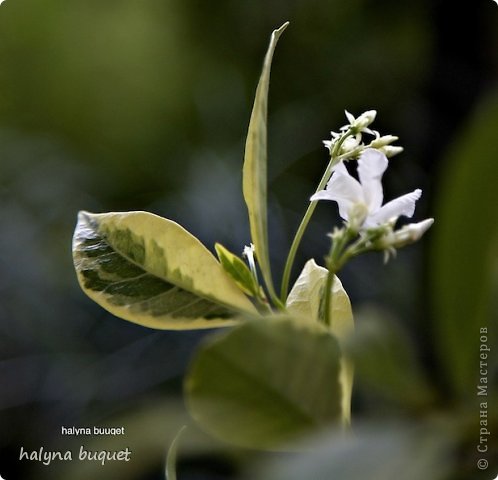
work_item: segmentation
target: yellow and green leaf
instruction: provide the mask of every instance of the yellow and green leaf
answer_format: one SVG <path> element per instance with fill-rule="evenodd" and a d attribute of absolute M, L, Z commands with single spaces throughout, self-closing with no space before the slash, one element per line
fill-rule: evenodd
<path fill-rule="evenodd" d="M 317 265 L 314 260 L 309 260 L 295 283 L 288 297 L 286 307 L 290 313 L 306 322 L 317 323 L 323 317 L 320 313 L 328 271 L 324 268 Z M 353 331 L 354 323 L 350 300 L 337 275 L 333 283 L 330 310 L 331 324 L 329 328 L 331 333 L 341 342 Z M 341 363 L 340 378 L 339 378 L 342 388 L 342 406 L 343 420 L 345 424 L 350 424 L 350 409 L 353 381 L 353 366 L 350 360 L 343 358 Z"/>
<path fill-rule="evenodd" d="M 146 212 L 137 212 L 94 214 L 86 212 L 80 212 L 73 240 L 73 260 L 81 287 L 90 298 L 116 316 L 148 327 L 160 329 L 190 329 L 220 327 L 233 324 L 239 312 L 255 312 L 253 305 L 225 272 L 219 263 L 200 241 L 175 222 Z"/>

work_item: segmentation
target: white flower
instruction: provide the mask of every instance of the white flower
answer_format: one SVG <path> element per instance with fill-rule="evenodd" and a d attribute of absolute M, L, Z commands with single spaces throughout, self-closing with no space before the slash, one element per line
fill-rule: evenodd
<path fill-rule="evenodd" d="M 358 230 L 372 228 L 387 224 L 394 224 L 401 215 L 409 217 L 413 215 L 416 201 L 420 198 L 422 192 L 419 188 L 410 193 L 401 196 L 383 205 L 383 190 L 381 182 L 382 176 L 388 165 L 387 157 L 380 151 L 373 149 L 365 149 L 358 161 L 358 171 L 359 181 L 349 174 L 343 162 L 339 163 L 334 169 L 332 176 L 325 189 L 310 197 L 312 201 L 321 200 L 331 200 L 337 202 L 340 216 L 345 220 L 349 222 L 351 227 Z"/>

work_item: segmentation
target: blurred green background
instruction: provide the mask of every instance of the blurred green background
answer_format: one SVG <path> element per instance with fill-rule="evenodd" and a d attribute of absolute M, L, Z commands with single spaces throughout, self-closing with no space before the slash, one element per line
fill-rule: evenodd
<path fill-rule="evenodd" d="M 487 160 L 498 154 L 493 132 L 497 131 L 498 9 L 491 0 L 473 2 L 368 0 L 277 0 L 273 1 L 127 0 L 6 0 L 0 7 L 0 474 L 7 478 L 91 478 L 84 471 L 67 473 L 32 462 L 17 462 L 20 447 L 35 449 L 82 441 L 60 437 L 60 426 L 107 424 L 127 426 L 128 436 L 114 440 L 120 449 L 130 443 L 139 453 L 126 471 L 97 470 L 103 478 L 161 479 L 166 446 L 185 419 L 181 399 L 181 380 L 192 351 L 206 332 L 155 332 L 112 317 L 85 297 L 78 287 L 71 260 L 71 238 L 78 211 L 147 210 L 180 222 L 211 248 L 216 240 L 238 253 L 250 240 L 240 186 L 243 144 L 258 75 L 271 31 L 288 19 L 291 24 L 278 45 L 272 74 L 269 127 L 270 232 L 275 274 L 280 275 L 289 243 L 328 157 L 320 142 L 344 123 L 344 108 L 356 114 L 372 108 L 379 110 L 374 129 L 399 136 L 406 152 L 395 158 L 385 179 L 387 199 L 421 187 L 425 193 L 417 208 L 416 219 L 453 211 L 451 202 L 469 187 L 464 178 L 460 190 L 444 189 L 459 147 L 478 120 L 486 116 L 486 162 L 477 167 L 484 181 L 497 178 L 498 168 Z M 458 337 L 445 351 L 437 346 L 439 339 L 453 337 L 443 302 L 430 306 L 436 289 L 458 316 L 459 291 L 445 283 L 463 272 L 457 264 L 476 242 L 461 230 L 473 229 L 471 217 L 459 211 L 462 229 L 438 229 L 439 218 L 424 242 L 403 251 L 385 267 L 379 254 L 355 260 L 341 276 L 357 310 L 375 305 L 403 322 L 420 359 L 444 391 L 458 390 L 441 365 L 447 352 L 458 348 Z M 196 456 L 181 478 L 235 478 L 237 461 L 220 460 L 199 436 Z M 299 263 L 312 256 L 320 261 L 328 246 L 327 234 L 336 219 L 333 205 L 320 205 L 300 253 Z M 480 183 L 474 180 L 471 210 L 486 213 L 489 224 L 474 232 L 481 239 L 496 232 L 496 204 L 479 202 Z M 483 156 L 475 147 L 484 143 L 476 134 L 466 145 L 467 163 Z M 477 273 L 496 282 L 496 251 Z M 369 400 L 359 394 L 356 409 L 368 411 Z M 445 259 L 446 245 L 454 245 L 450 257 Z M 438 313 L 447 319 L 433 325 Z"/>

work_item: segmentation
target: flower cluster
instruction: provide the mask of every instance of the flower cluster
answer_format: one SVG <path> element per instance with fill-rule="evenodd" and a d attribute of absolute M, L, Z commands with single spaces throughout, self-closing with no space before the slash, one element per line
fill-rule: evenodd
<path fill-rule="evenodd" d="M 366 111 L 357 118 L 346 110 L 345 114 L 349 123 L 341 127 L 339 132 L 331 132 L 332 140 L 326 140 L 322 143 L 329 149 L 331 155 L 336 154 L 346 159 L 356 157 L 366 148 L 374 148 L 384 153 L 387 157 L 391 157 L 403 151 L 403 147 L 390 145 L 399 139 L 392 135 L 387 135 L 381 136 L 379 132 L 368 128 L 375 120 L 377 112 L 373 110 Z M 368 144 L 362 143 L 362 134 L 368 134 L 374 137 Z"/>
<path fill-rule="evenodd" d="M 434 220 L 430 218 L 395 229 L 397 221 L 401 216 L 413 217 L 416 202 L 421 196 L 422 190 L 416 189 L 384 204 L 382 177 L 388 166 L 388 156 L 401 150 L 401 147 L 392 147 L 388 145 L 398 138 L 390 135 L 381 137 L 378 133 L 367 128 L 375 118 L 376 111 L 367 111 L 356 119 L 346 111 L 350 123 L 341 128 L 341 134 L 332 133 L 333 141 L 324 143 L 332 151 L 335 142 L 342 138 L 341 153 L 349 153 L 348 158 L 352 158 L 359 151 L 357 172 L 358 178 L 350 174 L 342 160 L 333 166 L 331 177 L 324 190 L 320 190 L 311 197 L 311 201 L 330 200 L 337 202 L 340 216 L 345 222 L 345 227 L 334 234 L 336 240 L 346 231 L 349 238 L 359 234 L 360 238 L 349 251 L 350 256 L 369 250 L 384 250 L 386 261 L 390 254 L 395 254 L 397 248 L 417 241 L 430 227 Z M 376 138 L 367 146 L 361 143 L 363 133 L 373 134 Z"/>

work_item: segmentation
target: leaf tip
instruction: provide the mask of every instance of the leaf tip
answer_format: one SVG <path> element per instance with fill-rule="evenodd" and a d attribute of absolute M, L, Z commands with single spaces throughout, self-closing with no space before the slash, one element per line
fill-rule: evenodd
<path fill-rule="evenodd" d="M 282 26 L 277 29 L 278 32 L 282 32 L 289 26 L 290 22 L 288 21 L 286 21 Z"/>
<path fill-rule="evenodd" d="M 272 36 L 277 38 L 278 39 L 282 33 L 283 33 L 290 23 L 291 22 L 287 21 L 285 23 L 281 25 L 281 26 L 273 31 Z"/>
<path fill-rule="evenodd" d="M 86 221 L 93 216 L 94 216 L 94 214 L 85 210 L 80 210 L 77 215 L 77 219 L 79 223 L 80 222 Z"/>

